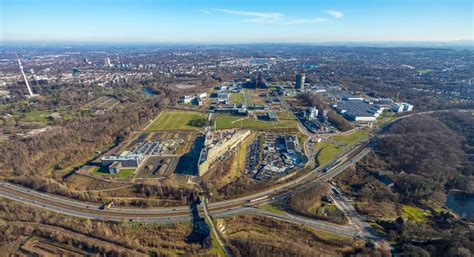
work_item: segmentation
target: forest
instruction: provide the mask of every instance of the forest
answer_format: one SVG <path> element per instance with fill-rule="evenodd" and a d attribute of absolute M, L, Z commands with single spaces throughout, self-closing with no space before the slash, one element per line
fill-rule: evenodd
<path fill-rule="evenodd" d="M 457 218 L 442 208 L 450 190 L 459 190 L 473 193 L 473 165 L 467 154 L 473 154 L 474 118 L 470 112 L 449 111 L 433 114 L 415 115 L 399 120 L 385 128 L 378 140 L 373 142 L 374 152 L 370 154 L 353 168 L 347 170 L 337 178 L 337 184 L 347 194 L 356 200 L 356 210 L 371 218 L 373 222 L 384 228 L 382 231 L 400 252 L 412 256 L 471 256 L 474 251 L 474 237 L 468 224 L 462 219 Z M 408 207 L 424 215 L 416 219 L 407 215 Z M 384 176 L 390 179 L 388 184 Z"/>

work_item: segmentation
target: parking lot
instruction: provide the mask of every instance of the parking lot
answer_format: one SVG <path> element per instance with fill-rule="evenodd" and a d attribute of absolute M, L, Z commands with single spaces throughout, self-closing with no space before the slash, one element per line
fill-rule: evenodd
<path fill-rule="evenodd" d="M 160 141 L 156 141 L 154 140 L 146 142 L 141 142 L 135 145 L 131 152 L 135 154 L 151 155 L 155 155 L 174 154 L 184 141 L 183 139 L 168 139 L 170 140 Z"/>
<path fill-rule="evenodd" d="M 135 178 L 138 179 L 143 179 L 156 178 L 165 177 L 173 173 L 174 171 L 179 157 L 166 157 L 150 156 L 145 162 L 144 164 L 138 172 Z"/>

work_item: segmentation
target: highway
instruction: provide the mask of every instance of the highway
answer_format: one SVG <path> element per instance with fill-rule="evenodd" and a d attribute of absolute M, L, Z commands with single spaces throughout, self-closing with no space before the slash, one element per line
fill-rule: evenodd
<path fill-rule="evenodd" d="M 302 224 L 326 231 L 346 236 L 359 237 L 366 239 L 374 239 L 378 237 L 368 226 L 347 201 L 343 198 L 336 198 L 341 209 L 357 218 L 350 226 L 344 226 L 288 214 L 279 214 L 255 208 L 256 206 L 284 199 L 296 191 L 302 190 L 312 183 L 319 183 L 329 181 L 349 167 L 359 161 L 371 151 L 368 141 L 363 141 L 342 153 L 326 165 L 316 168 L 296 179 L 261 192 L 233 199 L 209 203 L 207 207 L 209 214 L 213 217 L 223 217 L 232 215 L 249 214 L 262 215 L 298 224 Z M 5 198 L 63 214 L 84 218 L 111 221 L 119 221 L 130 220 L 144 222 L 159 222 L 163 223 L 184 221 L 191 220 L 191 214 L 188 206 L 143 209 L 133 208 L 116 208 L 101 210 L 97 204 L 83 202 L 72 199 L 44 193 L 5 182 L 0 182 L 0 196 Z M 419 114 L 419 113 L 400 117 L 395 120 Z M 328 168 L 327 172 L 321 172 Z"/>
<path fill-rule="evenodd" d="M 6 182 L 0 182 L 0 196 L 11 200 L 20 202 L 59 213 L 78 217 L 101 220 L 118 221 L 131 220 L 145 222 L 160 222 L 164 223 L 191 220 L 191 214 L 188 206 L 143 209 L 131 208 L 115 208 L 103 210 L 99 210 L 99 205 L 75 200 L 54 195 L 43 193 Z M 347 156 L 351 155 L 353 162 L 347 158 L 345 162 L 325 173 L 318 172 L 324 167 L 317 168 L 295 180 L 258 193 L 234 199 L 217 202 L 209 203 L 209 214 L 215 217 L 221 217 L 240 214 L 253 214 L 270 216 L 295 223 L 296 222 L 302 223 L 322 230 L 334 232 L 340 231 L 340 234 L 354 236 L 353 231 L 346 232 L 347 227 L 340 227 L 337 225 L 294 216 L 280 215 L 257 209 L 254 206 L 271 202 L 286 197 L 294 191 L 303 189 L 309 183 L 328 181 L 368 153 L 367 143 L 363 143 L 358 147 L 346 152 L 341 158 L 341 160 Z"/>

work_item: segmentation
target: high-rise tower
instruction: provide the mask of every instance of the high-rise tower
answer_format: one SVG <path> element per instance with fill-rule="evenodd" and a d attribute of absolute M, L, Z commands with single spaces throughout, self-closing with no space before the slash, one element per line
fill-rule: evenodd
<path fill-rule="evenodd" d="M 298 89 L 304 89 L 305 77 L 305 73 L 300 73 L 296 75 L 295 84 L 295 88 Z"/>
<path fill-rule="evenodd" d="M 28 90 L 28 97 L 33 97 L 38 96 L 38 94 L 34 94 L 32 90 L 26 75 L 25 73 L 19 57 L 18 56 L 16 52 L 15 54 L 17 58 L 18 64 L 20 68 L 23 78 Z"/>

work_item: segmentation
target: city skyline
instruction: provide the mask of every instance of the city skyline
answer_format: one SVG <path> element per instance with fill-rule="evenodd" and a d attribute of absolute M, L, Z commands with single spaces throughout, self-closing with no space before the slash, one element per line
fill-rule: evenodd
<path fill-rule="evenodd" d="M 70 1 L 66 3 L 54 0 L 40 1 L 33 0 L 15 1 L 6 0 L 1 2 L 2 24 L 1 42 L 126 42 L 162 43 L 291 43 L 348 42 L 388 42 L 392 41 L 443 42 L 473 39 L 473 27 L 472 2 L 463 0 L 448 1 L 444 0 L 428 1 L 402 1 L 388 0 L 384 1 L 366 0 L 353 3 L 346 1 L 324 1 L 316 3 L 312 1 L 273 1 L 271 5 L 262 1 L 163 1 L 108 1 Z"/>

